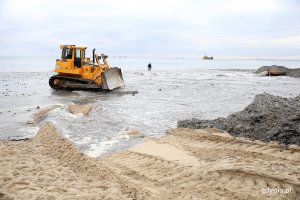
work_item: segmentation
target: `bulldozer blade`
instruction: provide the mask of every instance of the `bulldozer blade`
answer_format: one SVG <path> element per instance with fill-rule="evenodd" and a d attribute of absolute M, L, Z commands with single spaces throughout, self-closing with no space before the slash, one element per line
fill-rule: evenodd
<path fill-rule="evenodd" d="M 120 68 L 114 67 L 115 68 L 110 68 L 104 72 L 102 73 L 103 81 L 102 85 L 102 89 L 109 90 L 113 90 L 113 89 L 121 87 L 125 85 L 123 79 L 122 73 Z"/>

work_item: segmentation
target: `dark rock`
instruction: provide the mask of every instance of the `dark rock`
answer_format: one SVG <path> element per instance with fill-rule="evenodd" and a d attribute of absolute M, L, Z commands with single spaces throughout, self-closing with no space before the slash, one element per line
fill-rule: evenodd
<path fill-rule="evenodd" d="M 271 66 L 263 66 L 258 69 L 255 73 L 259 74 L 266 71 L 267 72 L 269 72 L 265 75 L 284 75 L 297 78 L 300 77 L 300 68 L 292 69 L 282 66 L 273 65 Z"/>

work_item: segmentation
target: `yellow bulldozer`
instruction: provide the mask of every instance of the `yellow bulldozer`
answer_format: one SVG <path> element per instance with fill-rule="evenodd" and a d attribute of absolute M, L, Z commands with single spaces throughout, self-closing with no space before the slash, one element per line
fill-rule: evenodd
<path fill-rule="evenodd" d="M 99 55 L 95 53 L 95 49 L 93 49 L 92 61 L 90 58 L 86 58 L 86 51 L 87 47 L 81 47 L 73 45 L 60 45 L 61 51 L 62 49 L 61 58 L 56 60 L 56 66 L 54 71 L 58 73 L 52 76 L 49 80 L 50 87 L 57 90 L 61 89 L 72 90 L 85 90 L 89 89 L 98 90 L 113 90 L 120 87 L 124 86 L 124 83 L 122 75 L 121 69 L 116 67 L 111 68 L 108 64 L 106 59 L 109 57 L 103 54 Z"/>

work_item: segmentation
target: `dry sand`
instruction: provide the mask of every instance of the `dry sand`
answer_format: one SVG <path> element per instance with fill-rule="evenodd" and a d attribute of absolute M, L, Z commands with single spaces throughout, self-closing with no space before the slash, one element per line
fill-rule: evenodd
<path fill-rule="evenodd" d="M 25 141 L 0 141 L 0 199 L 6 199 L 10 198 L 17 199 L 195 199 L 300 199 L 300 147 L 295 145 L 284 148 L 278 144 L 247 140 L 242 138 L 236 138 L 216 129 L 174 129 L 168 130 L 167 135 L 159 139 L 148 138 L 141 144 L 124 151 L 116 153 L 97 159 L 92 159 L 81 153 L 70 142 L 59 135 L 53 125 L 47 124 L 41 128 L 34 139 Z M 262 194 L 262 189 L 277 188 L 292 191 L 287 194 Z"/>

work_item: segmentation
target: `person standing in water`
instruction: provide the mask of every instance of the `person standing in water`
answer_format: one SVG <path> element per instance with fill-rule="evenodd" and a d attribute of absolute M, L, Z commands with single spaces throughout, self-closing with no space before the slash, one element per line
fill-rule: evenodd
<path fill-rule="evenodd" d="M 149 63 L 148 66 L 148 71 L 151 71 L 152 67 L 151 63 Z"/>

